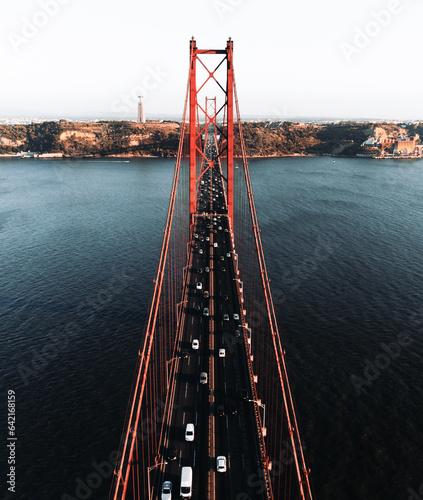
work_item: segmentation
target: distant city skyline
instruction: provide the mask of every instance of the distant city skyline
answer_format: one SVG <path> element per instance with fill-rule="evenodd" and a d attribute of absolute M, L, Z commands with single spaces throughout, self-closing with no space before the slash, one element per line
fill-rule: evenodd
<path fill-rule="evenodd" d="M 0 20 L 1 38 L 0 119 L 26 117 L 84 119 L 137 119 L 138 96 L 142 94 L 147 118 L 181 119 L 187 81 L 189 40 L 194 36 L 200 48 L 224 48 L 229 37 L 234 40 L 235 70 L 242 118 L 293 120 L 301 118 L 423 120 L 423 102 L 418 96 L 419 63 L 418 58 L 423 2 L 416 0 L 360 0 L 346 5 L 336 0 L 322 0 L 318 3 L 309 0 L 288 4 L 264 0 L 258 5 L 254 0 L 186 0 L 182 5 L 169 0 L 141 4 L 132 0 L 122 0 L 117 4 L 109 0 L 20 0 L 2 5 Z"/>

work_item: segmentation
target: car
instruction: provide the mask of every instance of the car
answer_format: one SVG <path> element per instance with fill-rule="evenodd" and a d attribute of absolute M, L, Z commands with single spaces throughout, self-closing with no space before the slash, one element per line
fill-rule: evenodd
<path fill-rule="evenodd" d="M 200 377 L 200 384 L 207 384 L 208 378 L 207 373 L 205 372 L 201 372 Z"/>
<path fill-rule="evenodd" d="M 202 267 L 201 269 L 200 267 L 198 270 L 198 274 L 199 272 L 201 274 L 203 271 Z"/>
<path fill-rule="evenodd" d="M 236 313 L 233 314 L 233 319 L 235 320 L 239 320 L 239 315 Z"/>
<path fill-rule="evenodd" d="M 224 256 L 222 256 L 224 255 L 220 256 L 220 260 L 223 261 L 224 261 Z"/>
<path fill-rule="evenodd" d="M 210 268 L 209 267 L 205 267 L 205 272 L 207 272 L 207 274 L 210 270 Z"/>
<path fill-rule="evenodd" d="M 197 339 L 193 339 L 192 342 L 192 349 L 197 350 L 199 349 L 199 340 Z"/>
<path fill-rule="evenodd" d="M 223 320 L 225 321 L 229 321 L 229 315 L 227 314 L 223 314 Z"/>
<path fill-rule="evenodd" d="M 205 307 L 203 311 L 203 315 L 205 316 L 209 316 L 209 308 Z"/>
<path fill-rule="evenodd" d="M 231 253 L 229 252 L 227 252 L 226 255 L 226 257 L 230 258 L 231 257 Z"/>
<path fill-rule="evenodd" d="M 197 238 L 200 236 L 196 233 L 194 233 L 194 238 L 198 239 Z"/>
<path fill-rule="evenodd" d="M 198 303 L 195 307 L 196 312 L 197 311 L 200 311 L 201 309 L 201 307 Z"/>
<path fill-rule="evenodd" d="M 170 481 L 167 481 L 163 482 L 161 494 L 161 500 L 171 500 L 172 498 L 172 482 Z"/>
<path fill-rule="evenodd" d="M 168 451 L 167 458 L 168 461 L 173 461 L 177 459 L 177 452 L 176 448 L 173 448 Z"/>
<path fill-rule="evenodd" d="M 218 230 L 222 231 L 220 230 L 222 230 L 222 226 L 218 226 Z"/>
<path fill-rule="evenodd" d="M 226 268 L 225 267 L 221 267 L 221 269 L 219 269 L 223 272 L 226 272 Z"/>
<path fill-rule="evenodd" d="M 192 496 L 192 484 L 193 472 L 192 467 L 187 466 L 183 466 L 181 471 L 180 492 L 180 497 L 185 498 L 191 498 Z"/>
<path fill-rule="evenodd" d="M 194 441 L 194 425 L 193 423 L 190 423 L 186 424 L 185 436 L 185 440 L 189 442 Z"/>
<path fill-rule="evenodd" d="M 219 357 L 224 358 L 226 353 L 226 352 L 224 348 L 220 348 L 222 349 L 219 349 Z"/>
<path fill-rule="evenodd" d="M 224 407 L 225 406 L 221 403 L 217 405 L 217 412 L 218 416 L 224 416 L 225 414 Z"/>
<path fill-rule="evenodd" d="M 226 232 L 229 232 L 227 228 L 226 229 L 225 227 L 224 232 L 228 233 Z M 222 208 L 223 208 L 223 207 L 222 206 Z"/>
<path fill-rule="evenodd" d="M 207 235 L 206 240 L 208 243 L 210 240 L 210 239 Z"/>
<path fill-rule="evenodd" d="M 235 337 L 239 338 L 241 337 L 241 333 L 239 329 L 236 329 L 234 333 Z"/>
<path fill-rule="evenodd" d="M 204 254 L 203 249 L 199 249 L 199 254 L 203 254 L 203 252 Z"/>
<path fill-rule="evenodd" d="M 226 461 L 226 457 L 224 456 L 218 456 L 216 460 L 217 466 L 217 472 L 222 472 L 220 473 L 226 472 L 227 468 Z"/>
<path fill-rule="evenodd" d="M 198 290 L 202 290 L 202 284 L 201 282 L 197 282 L 196 285 L 196 289 Z"/>
<path fill-rule="evenodd" d="M 248 391 L 246 389 L 242 389 L 240 394 L 242 399 L 245 401 L 247 401 L 249 399 L 248 395 Z"/>
<path fill-rule="evenodd" d="M 229 298 L 227 294 L 224 294 L 223 297 L 224 300 L 228 300 Z"/>
<path fill-rule="evenodd" d="M 208 298 L 209 296 L 209 292 L 208 291 L 204 291 L 203 294 L 204 298 Z"/>
<path fill-rule="evenodd" d="M 186 351 L 182 351 L 181 354 L 181 358 L 185 359 L 186 358 L 188 357 L 188 353 Z"/>
<path fill-rule="evenodd" d="M 216 249 L 218 247 L 218 243 L 216 242 L 215 241 L 213 245 Z"/>

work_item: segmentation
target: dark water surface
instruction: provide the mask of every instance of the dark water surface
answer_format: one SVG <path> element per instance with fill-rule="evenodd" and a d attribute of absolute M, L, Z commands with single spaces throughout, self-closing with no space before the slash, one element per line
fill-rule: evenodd
<path fill-rule="evenodd" d="M 264 246 L 301 426 L 317 499 L 408 499 L 423 483 L 423 161 L 378 161 L 362 159 L 286 158 L 251 161 L 251 175 Z M 110 482 L 109 471 L 109 459 L 118 446 L 135 363 L 159 255 L 174 166 L 173 160 L 142 159 L 138 160 L 68 161 L 0 160 L 0 354 L 3 436 L 7 437 L 6 414 L 7 390 L 14 389 L 17 396 L 17 492 L 11 499 L 107 498 Z M 3 479 L 0 494 L 6 499 L 7 445 L 1 457 Z"/>

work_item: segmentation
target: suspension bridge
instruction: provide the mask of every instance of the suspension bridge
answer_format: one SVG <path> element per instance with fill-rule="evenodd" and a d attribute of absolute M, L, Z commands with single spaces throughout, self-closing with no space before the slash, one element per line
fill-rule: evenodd
<path fill-rule="evenodd" d="M 276 319 L 255 207 L 239 110 L 233 63 L 233 41 L 229 39 L 225 48 L 220 50 L 199 49 L 194 38 L 190 42 L 188 80 L 179 146 L 159 262 L 146 329 L 140 348 L 109 499 L 156 499 L 187 498 L 214 500 L 312 499 L 312 489 L 286 367 L 285 352 Z"/>

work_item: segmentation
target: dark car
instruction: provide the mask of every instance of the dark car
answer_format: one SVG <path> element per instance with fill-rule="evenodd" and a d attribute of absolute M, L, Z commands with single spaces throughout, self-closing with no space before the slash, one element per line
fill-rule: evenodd
<path fill-rule="evenodd" d="M 249 399 L 248 395 L 248 391 L 246 389 L 242 389 L 240 394 L 242 399 L 245 401 L 247 401 Z"/>
<path fill-rule="evenodd" d="M 221 403 L 217 405 L 217 412 L 218 416 L 224 416 L 225 414 L 224 407 L 225 406 Z"/>
<path fill-rule="evenodd" d="M 168 450 L 167 458 L 169 461 L 173 461 L 177 459 L 177 450 L 175 448 L 171 448 L 173 449 Z"/>

